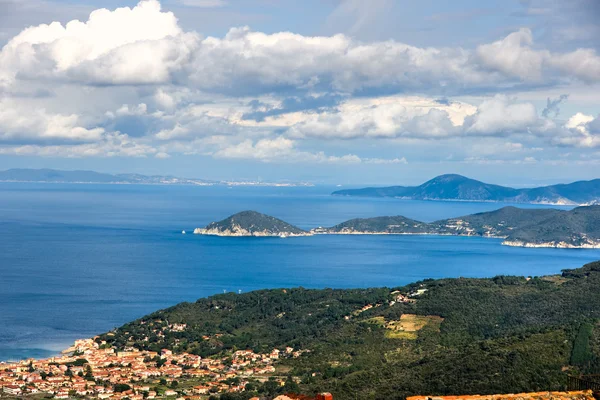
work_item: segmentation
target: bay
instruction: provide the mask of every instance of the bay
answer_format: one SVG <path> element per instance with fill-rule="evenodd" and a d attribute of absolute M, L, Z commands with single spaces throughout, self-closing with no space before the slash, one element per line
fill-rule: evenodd
<path fill-rule="evenodd" d="M 600 250 L 530 249 L 501 246 L 498 239 L 424 236 L 323 236 L 292 238 L 221 238 L 180 234 L 239 211 L 251 209 L 275 216 L 306 229 L 321 226 L 330 226 L 351 218 L 387 215 L 401 215 L 424 221 L 428 221 L 497 209 L 506 204 L 496 203 L 443 202 L 337 197 L 330 196 L 331 187 L 294 188 L 282 187 L 217 187 L 3 183 L 0 187 L 0 360 L 50 356 L 68 346 L 73 340 L 101 333 L 155 310 L 224 291 L 244 292 L 257 289 L 278 287 L 337 288 L 395 286 L 427 278 L 456 277 L 488 277 L 503 274 L 532 276 L 558 273 L 565 268 L 575 268 L 600 258 Z"/>

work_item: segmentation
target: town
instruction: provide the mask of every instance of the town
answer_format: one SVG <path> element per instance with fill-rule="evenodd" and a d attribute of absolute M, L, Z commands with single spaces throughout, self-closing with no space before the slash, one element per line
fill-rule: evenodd
<path fill-rule="evenodd" d="M 56 399 L 79 397 L 118 400 L 123 399 L 136 400 L 162 398 L 204 399 L 213 394 L 244 391 L 251 381 L 258 382 L 273 381 L 276 385 L 284 386 L 286 378 L 276 376 L 275 362 L 284 358 L 298 357 L 308 350 L 296 350 L 290 347 L 281 350 L 273 349 L 269 354 L 257 354 L 250 350 L 237 350 L 218 357 L 206 358 L 187 353 L 175 354 L 167 348 L 157 352 L 129 348 L 121 352 L 97 338 L 78 340 L 60 356 L 41 360 L 30 359 L 12 363 L 0 363 L 0 391 L 9 396 L 21 396 L 46 393 Z M 172 329 L 185 329 L 185 325 L 176 325 Z"/>

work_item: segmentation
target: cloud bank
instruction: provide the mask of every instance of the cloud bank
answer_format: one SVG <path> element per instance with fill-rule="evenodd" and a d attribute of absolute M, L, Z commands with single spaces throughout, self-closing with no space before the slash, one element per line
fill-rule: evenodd
<path fill-rule="evenodd" d="M 600 121 L 588 112 L 574 113 L 559 121 L 560 108 L 570 98 L 567 94 L 547 99 L 545 109 L 519 97 L 550 88 L 568 92 L 570 87 L 600 85 L 600 58 L 595 49 L 583 48 L 559 52 L 537 47 L 532 29 L 523 27 L 494 41 L 467 47 L 420 47 L 396 41 L 361 42 L 347 35 L 307 36 L 291 32 L 263 33 L 244 27 L 233 27 L 222 37 L 203 36 L 200 32 L 182 30 L 174 13 L 163 11 L 158 0 L 142 0 L 134 7 L 94 10 L 86 21 L 52 22 L 27 28 L 7 42 L 0 52 L 0 154 L 64 157 L 150 157 L 167 158 L 177 153 L 262 162 L 403 164 L 411 147 L 437 141 L 456 146 L 457 141 L 467 141 L 481 147 L 495 139 L 518 143 L 520 153 L 552 148 L 592 149 L 600 146 Z M 201 8 L 226 6 L 224 1 L 184 0 L 182 4 Z M 459 146 L 451 152 L 465 153 L 465 146 Z"/>

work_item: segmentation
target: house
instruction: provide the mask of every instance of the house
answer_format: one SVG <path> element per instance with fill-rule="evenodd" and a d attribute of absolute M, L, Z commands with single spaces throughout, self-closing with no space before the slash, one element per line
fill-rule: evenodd
<path fill-rule="evenodd" d="M 195 386 L 193 389 L 194 393 L 199 394 L 207 394 L 209 391 L 210 387 L 201 385 L 199 386 Z"/>
<path fill-rule="evenodd" d="M 5 393 L 13 395 L 21 395 L 22 393 L 21 387 L 16 385 L 7 385 L 6 387 L 5 385 L 3 389 L 4 393 Z"/>

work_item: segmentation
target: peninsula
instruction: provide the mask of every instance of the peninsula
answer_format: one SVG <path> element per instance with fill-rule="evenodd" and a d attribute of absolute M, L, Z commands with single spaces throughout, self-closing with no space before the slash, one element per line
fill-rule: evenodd
<path fill-rule="evenodd" d="M 508 246 L 529 247 L 578 248 L 600 248 L 600 206 L 590 206 L 578 207 L 569 211 L 554 209 L 526 209 L 509 206 L 494 211 L 474 214 L 427 223 L 400 216 L 390 216 L 352 219 L 329 228 L 319 227 L 306 231 L 273 217 L 253 211 L 247 211 L 236 214 L 220 222 L 214 222 L 203 228 L 196 228 L 194 234 L 225 236 L 271 236 L 286 237 L 334 234 L 343 235 L 442 235 L 487 237 L 504 239 L 503 244 Z"/>
<path fill-rule="evenodd" d="M 341 190 L 333 192 L 332 195 L 347 196 L 376 197 L 390 197 L 402 199 L 425 200 L 470 201 L 483 201 L 517 203 L 547 204 L 564 205 L 588 205 L 600 203 L 600 179 L 532 188 L 518 189 L 485 183 L 456 174 L 449 174 L 436 177 L 416 187 L 403 186 L 377 187 Z"/>

